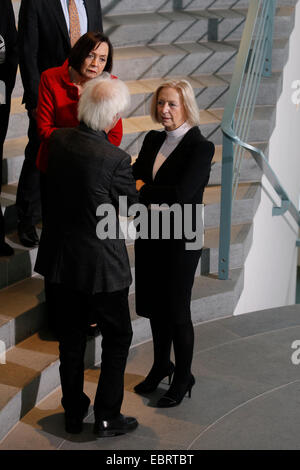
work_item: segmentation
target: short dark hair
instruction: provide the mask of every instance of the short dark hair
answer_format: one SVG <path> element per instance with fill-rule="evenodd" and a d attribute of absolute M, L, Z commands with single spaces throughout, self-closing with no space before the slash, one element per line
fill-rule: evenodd
<path fill-rule="evenodd" d="M 71 50 L 69 56 L 69 65 L 74 69 L 80 74 L 81 68 L 84 61 L 87 57 L 90 52 L 96 48 L 99 44 L 104 42 L 108 44 L 108 53 L 107 62 L 103 71 L 111 73 L 113 65 L 113 47 L 108 37 L 104 34 L 100 32 L 88 32 L 80 37 L 78 41 L 74 45 Z"/>

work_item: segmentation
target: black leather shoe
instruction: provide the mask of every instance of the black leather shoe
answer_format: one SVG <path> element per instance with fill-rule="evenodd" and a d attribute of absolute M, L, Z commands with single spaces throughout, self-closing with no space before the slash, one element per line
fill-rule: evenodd
<path fill-rule="evenodd" d="M 24 228 L 20 225 L 18 228 L 18 233 L 19 239 L 22 245 L 29 248 L 37 246 L 39 243 L 39 238 L 37 234 L 36 230 L 34 226 L 29 226 L 31 227 Z"/>
<path fill-rule="evenodd" d="M 83 426 L 83 421 L 86 416 L 87 416 L 89 408 L 90 402 L 89 398 L 80 413 L 71 413 L 67 411 L 65 413 L 65 429 L 67 433 L 76 434 L 78 434 L 82 432 Z"/>
<path fill-rule="evenodd" d="M 5 242 L 1 242 L 3 243 L 0 243 L 0 256 L 12 256 L 14 253 L 14 249 L 9 245 Z"/>
<path fill-rule="evenodd" d="M 138 427 L 138 421 L 133 417 L 128 417 L 121 414 L 118 418 L 107 420 L 96 420 L 94 427 L 94 433 L 99 437 L 111 437 L 124 434 L 128 432 L 132 431 Z"/>

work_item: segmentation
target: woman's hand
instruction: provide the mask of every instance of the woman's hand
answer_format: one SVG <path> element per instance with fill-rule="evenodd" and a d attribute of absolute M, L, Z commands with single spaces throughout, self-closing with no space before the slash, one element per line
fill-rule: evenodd
<path fill-rule="evenodd" d="M 137 191 L 141 191 L 140 190 L 145 184 L 146 183 L 141 180 L 136 180 L 136 187 Z"/>

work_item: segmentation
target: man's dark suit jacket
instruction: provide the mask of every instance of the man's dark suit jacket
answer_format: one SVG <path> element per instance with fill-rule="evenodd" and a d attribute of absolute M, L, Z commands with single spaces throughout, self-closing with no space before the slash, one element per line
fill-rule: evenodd
<path fill-rule="evenodd" d="M 64 285 L 75 290 L 90 294 L 101 292 L 111 292 L 123 289 L 129 286 L 132 280 L 128 257 L 124 239 L 99 239 L 96 233 L 96 228 L 101 218 L 95 214 L 100 204 L 111 204 L 118 210 L 119 196 L 127 196 L 128 206 L 139 201 L 132 172 L 131 158 L 127 153 L 110 143 L 104 132 L 96 132 L 81 123 L 78 128 L 57 130 L 53 132 L 49 144 L 49 165 L 47 171 L 47 199 L 46 212 L 35 269 L 35 271 L 43 275 L 47 281 Z M 114 217 L 117 234 L 119 229 L 118 217 Z"/>
<path fill-rule="evenodd" d="M 68 56 L 71 46 L 65 19 L 60 0 L 22 0 L 19 15 L 18 31 L 19 35 L 20 65 L 21 74 L 24 88 L 24 94 L 23 101 L 26 105 L 26 109 L 35 109 L 37 105 L 38 95 L 38 89 L 41 73 L 48 68 L 61 66 Z M 88 31 L 103 31 L 102 21 L 101 6 L 100 0 L 84 0 L 86 8 L 88 21 Z"/>
<path fill-rule="evenodd" d="M 5 83 L 6 87 L 7 98 L 11 93 L 14 87 L 16 75 L 18 60 L 17 33 L 15 23 L 15 19 L 12 5 L 10 0 L 1 0 L 0 5 L 0 35 L 4 38 L 6 50 L 6 56 L 5 63 L 0 65 L 0 80 Z"/>

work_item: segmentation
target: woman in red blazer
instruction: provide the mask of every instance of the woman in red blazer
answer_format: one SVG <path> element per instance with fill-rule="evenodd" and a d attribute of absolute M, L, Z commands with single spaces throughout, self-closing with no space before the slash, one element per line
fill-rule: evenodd
<path fill-rule="evenodd" d="M 99 32 L 88 32 L 81 37 L 73 47 L 70 52 L 69 57 L 62 66 L 48 69 L 42 73 L 39 88 L 39 93 L 37 111 L 37 124 L 41 142 L 37 158 L 37 166 L 41 172 L 46 173 L 48 158 L 48 152 L 47 147 L 49 138 L 55 129 L 66 127 L 76 127 L 79 123 L 77 117 L 77 107 L 82 88 L 86 82 L 100 75 L 104 72 L 111 72 L 113 64 L 113 48 L 108 37 Z M 108 132 L 108 138 L 110 142 L 119 147 L 121 141 L 123 132 L 121 119 L 120 118 L 115 127 Z"/>

